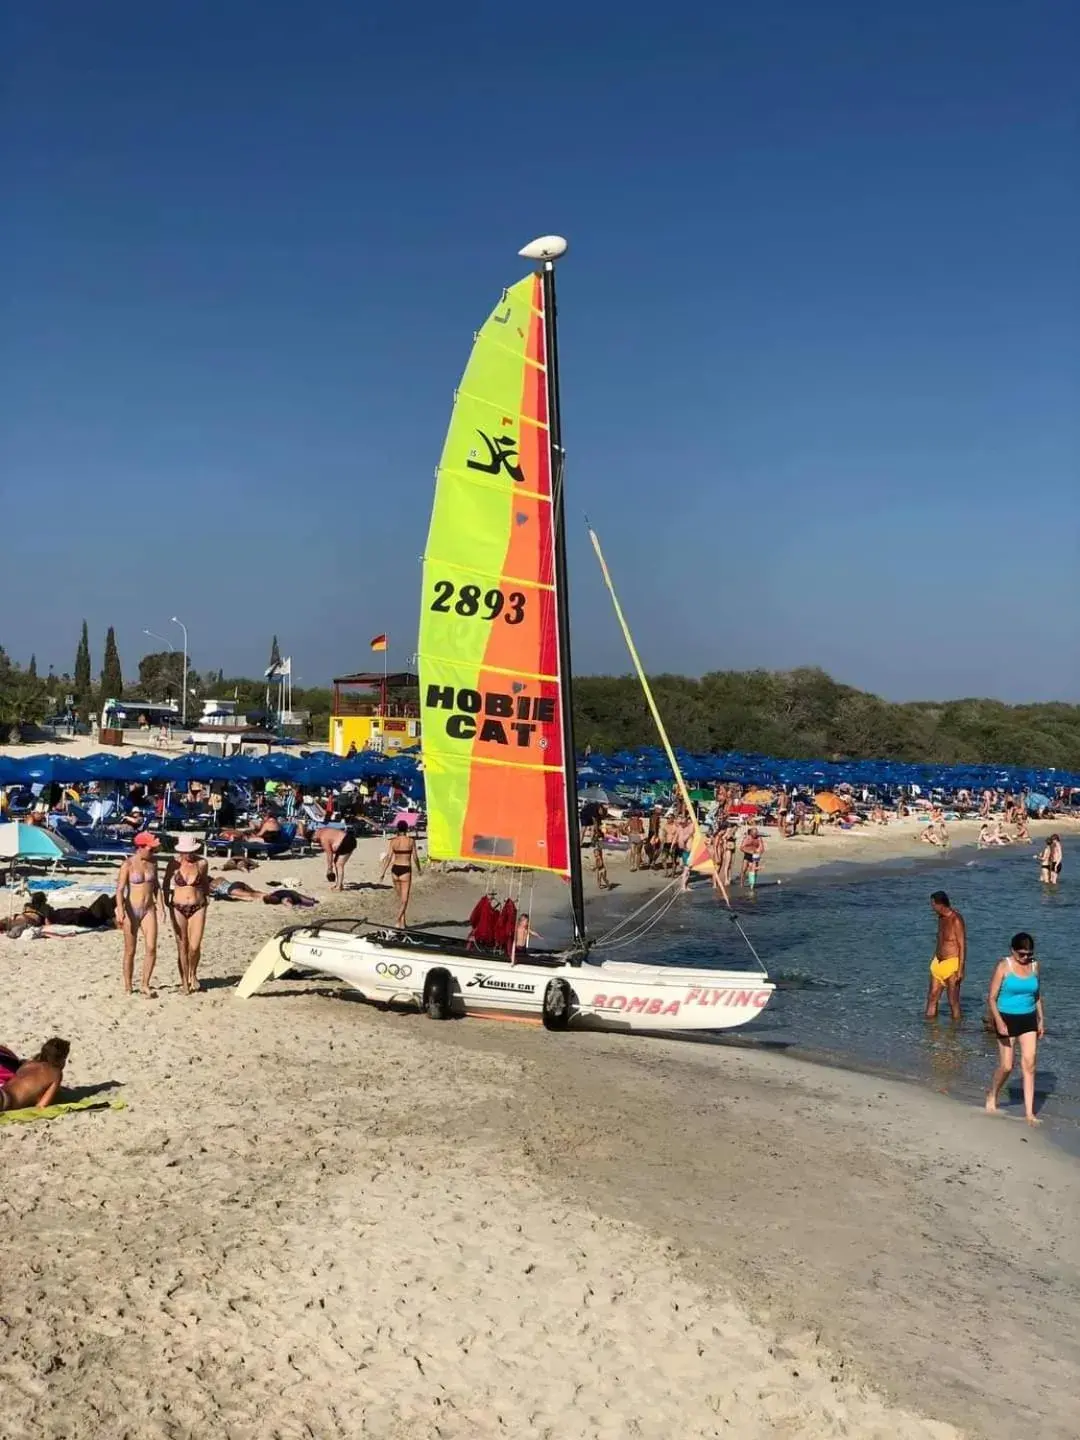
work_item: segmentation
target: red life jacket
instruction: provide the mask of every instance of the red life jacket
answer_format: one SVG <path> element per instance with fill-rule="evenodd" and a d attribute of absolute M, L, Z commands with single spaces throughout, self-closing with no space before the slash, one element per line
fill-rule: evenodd
<path fill-rule="evenodd" d="M 494 944 L 509 956 L 513 953 L 517 919 L 517 909 L 514 900 L 508 899 L 498 911 L 495 924 L 495 935 Z"/>
<path fill-rule="evenodd" d="M 493 947 L 496 943 L 496 934 L 499 917 L 498 907 L 492 904 L 490 897 L 485 894 L 478 901 L 469 917 L 470 927 L 468 942 L 479 946 Z"/>

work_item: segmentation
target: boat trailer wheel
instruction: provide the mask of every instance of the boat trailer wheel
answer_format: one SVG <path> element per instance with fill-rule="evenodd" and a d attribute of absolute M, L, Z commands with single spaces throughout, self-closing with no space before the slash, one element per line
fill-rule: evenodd
<path fill-rule="evenodd" d="M 436 1020 L 446 1020 L 452 1017 L 452 983 L 450 973 L 445 969 L 440 968 L 429 971 L 424 988 L 424 1007 L 429 1018 Z"/>
<path fill-rule="evenodd" d="M 571 1013 L 572 995 L 569 985 L 564 979 L 559 978 L 550 980 L 545 990 L 542 1011 L 543 1025 L 550 1030 L 563 1030 L 568 1027 Z"/>

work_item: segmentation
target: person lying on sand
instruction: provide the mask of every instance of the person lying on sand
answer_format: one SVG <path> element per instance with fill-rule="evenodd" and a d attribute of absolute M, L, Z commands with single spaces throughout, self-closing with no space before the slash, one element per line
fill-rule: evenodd
<path fill-rule="evenodd" d="M 289 888 L 279 887 L 269 891 L 259 890 L 242 881 L 219 881 L 210 890 L 211 898 L 252 903 L 258 901 L 270 905 L 284 905 L 288 908 L 310 908 L 316 905 L 317 901 Z"/>
<path fill-rule="evenodd" d="M 11 939 L 17 939 L 28 929 L 41 928 L 45 922 L 44 917 L 29 899 L 24 905 L 20 915 L 0 920 L 0 934 L 6 935 Z"/>
<path fill-rule="evenodd" d="M 0 1073 L 8 1076 L 0 1087 L 0 1112 L 34 1107 L 45 1108 L 53 1103 L 59 1090 L 70 1047 L 68 1041 L 54 1037 L 47 1041 L 34 1059 L 18 1063 L 13 1053 L 6 1049 L 0 1050 Z M 16 1061 L 13 1074 L 9 1066 L 12 1060 Z"/>

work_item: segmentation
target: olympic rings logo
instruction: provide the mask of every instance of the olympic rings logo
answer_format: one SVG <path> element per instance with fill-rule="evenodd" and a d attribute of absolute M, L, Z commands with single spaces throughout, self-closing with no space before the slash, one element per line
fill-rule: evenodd
<path fill-rule="evenodd" d="M 408 977 L 412 974 L 411 965 L 379 962 L 376 967 L 377 975 L 386 976 L 397 979 L 403 979 Z"/>

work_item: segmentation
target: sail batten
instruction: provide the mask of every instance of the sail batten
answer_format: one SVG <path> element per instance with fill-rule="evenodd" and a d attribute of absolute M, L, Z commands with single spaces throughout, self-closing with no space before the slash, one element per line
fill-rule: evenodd
<path fill-rule="evenodd" d="M 568 875 L 571 867 L 560 662 L 543 283 L 532 275 L 507 290 L 479 333 L 458 389 L 436 480 L 435 499 L 425 556 L 418 665 L 420 680 L 430 854 L 435 858 L 511 864 Z"/>

